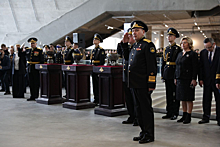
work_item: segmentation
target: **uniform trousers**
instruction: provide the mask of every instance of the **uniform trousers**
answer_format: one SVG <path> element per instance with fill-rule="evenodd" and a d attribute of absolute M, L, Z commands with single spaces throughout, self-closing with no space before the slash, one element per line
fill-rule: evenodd
<path fill-rule="evenodd" d="M 95 103 L 99 103 L 99 79 L 98 74 L 94 73 L 92 73 L 93 88 L 94 100 Z"/>
<path fill-rule="evenodd" d="M 31 96 L 30 99 L 35 99 L 39 97 L 39 93 L 40 81 L 40 76 L 39 71 L 35 69 L 35 65 L 33 64 L 34 65 L 29 65 L 29 82 L 30 92 Z"/>
<path fill-rule="evenodd" d="M 127 109 L 129 116 L 128 120 L 130 121 L 134 121 L 136 117 L 135 111 L 135 107 L 134 102 L 133 95 L 130 88 L 128 88 L 126 82 L 123 82 L 123 85 L 125 94 L 125 98 Z"/>
<path fill-rule="evenodd" d="M 131 88 L 135 101 L 135 108 L 139 125 L 141 129 L 140 136 L 142 136 L 144 135 L 149 138 L 154 139 L 154 115 L 152 105 L 151 93 L 148 90 L 148 88 Z"/>
<path fill-rule="evenodd" d="M 166 92 L 166 101 L 167 105 L 166 107 L 167 115 L 170 116 L 177 115 L 178 117 L 179 113 L 180 101 L 178 100 L 176 100 L 176 85 L 174 83 L 174 79 L 170 79 L 172 80 L 165 80 Z"/>

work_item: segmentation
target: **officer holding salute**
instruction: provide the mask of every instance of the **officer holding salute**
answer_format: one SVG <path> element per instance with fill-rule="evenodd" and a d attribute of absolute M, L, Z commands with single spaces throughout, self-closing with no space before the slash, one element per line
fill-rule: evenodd
<path fill-rule="evenodd" d="M 95 44 L 95 49 L 93 49 L 93 50 L 90 57 L 91 63 L 92 64 L 96 66 L 103 65 L 104 65 L 105 61 L 105 52 L 103 48 L 99 46 L 99 43 L 104 41 L 103 40 L 102 38 L 97 32 L 94 36 L 93 41 L 94 46 Z M 94 73 L 92 73 L 93 85 L 94 100 L 93 103 L 95 103 L 97 106 L 99 102 L 99 79 L 98 74 Z"/>
<path fill-rule="evenodd" d="M 164 81 L 165 79 L 166 93 L 166 100 L 167 104 L 166 109 L 167 112 L 165 116 L 162 117 L 162 119 L 169 119 L 173 120 L 177 119 L 177 118 L 179 114 L 180 101 L 178 100 L 176 100 L 176 87 L 174 83 L 174 77 L 176 65 L 175 61 L 176 61 L 179 52 L 180 53 L 182 51 L 180 46 L 175 43 L 175 39 L 180 37 L 176 29 L 172 28 L 167 29 L 167 33 L 168 37 L 167 38 L 169 42 L 169 46 L 166 47 L 163 52 L 163 58 L 161 70 L 161 77 Z"/>
<path fill-rule="evenodd" d="M 26 49 L 24 52 L 22 52 L 22 48 L 18 49 L 18 56 L 20 57 L 25 56 L 26 58 L 27 63 L 28 67 L 29 78 L 30 94 L 31 95 L 29 99 L 27 99 L 27 101 L 31 101 L 36 99 L 37 97 L 38 99 L 39 94 L 40 78 L 39 71 L 35 69 L 35 64 L 43 64 L 44 62 L 43 51 L 42 49 L 37 47 L 37 38 L 29 38 L 28 41 L 29 44 L 30 42 L 31 47 Z"/>
<path fill-rule="evenodd" d="M 129 115 L 128 119 L 122 122 L 122 124 L 133 124 L 133 126 L 138 126 L 138 122 L 137 122 L 135 110 L 134 103 L 133 95 L 130 89 L 127 85 L 128 65 L 128 55 L 127 56 L 123 54 L 124 50 L 129 50 L 128 54 L 132 48 L 133 48 L 133 43 L 134 45 L 135 41 L 132 34 L 132 30 L 133 29 L 129 28 L 124 36 L 122 41 L 119 44 L 118 42 L 117 53 L 120 54 L 123 58 L 123 86 L 125 94 L 125 98 L 128 114 Z"/>
<path fill-rule="evenodd" d="M 134 38 L 136 42 L 133 45 L 133 47 L 129 54 L 128 61 L 128 87 L 131 88 L 135 101 L 137 116 L 138 121 L 141 131 L 138 137 L 134 137 L 132 141 L 139 141 L 140 144 L 145 143 L 154 142 L 154 115 L 153 111 L 152 104 L 151 94 L 154 89 L 155 91 L 156 83 L 157 66 L 156 57 L 156 52 L 155 45 L 149 40 L 144 37 L 145 32 L 147 32 L 148 28 L 146 24 L 141 21 L 134 21 L 131 23 L 132 33 Z M 124 51 L 124 55 L 127 55 L 126 51 Z"/>
<path fill-rule="evenodd" d="M 65 44 L 66 48 L 64 52 L 64 62 L 66 65 L 70 65 L 75 62 L 74 61 L 72 54 L 73 50 L 72 46 L 73 42 L 71 38 L 68 36 L 66 36 L 65 40 Z"/>

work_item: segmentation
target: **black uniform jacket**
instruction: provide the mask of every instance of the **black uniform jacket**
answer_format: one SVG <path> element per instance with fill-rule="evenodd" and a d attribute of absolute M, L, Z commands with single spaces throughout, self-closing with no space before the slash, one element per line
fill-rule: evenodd
<path fill-rule="evenodd" d="M 106 57 L 105 52 L 105 51 L 102 47 L 98 46 L 96 47 L 94 48 L 96 49 L 93 49 L 90 59 L 91 59 L 91 64 L 93 64 L 97 66 L 98 65 L 104 65 L 105 61 L 105 55 Z"/>
<path fill-rule="evenodd" d="M 31 65 L 35 66 L 35 64 L 42 64 L 44 63 L 44 59 L 43 52 L 41 48 L 37 48 L 38 47 L 34 48 L 29 48 L 25 50 L 27 51 L 23 52 L 22 49 L 18 49 L 18 56 L 21 58 L 26 57 L 26 59 L 28 67 Z M 29 71 L 30 73 L 30 70 Z"/>
<path fill-rule="evenodd" d="M 154 44 L 149 40 L 144 37 L 141 40 L 133 44 L 133 47 L 129 53 L 129 50 L 124 50 L 124 54 L 125 60 L 128 59 L 128 87 L 133 88 L 155 88 L 156 86 L 157 63 L 156 60 L 156 50 Z"/>
<path fill-rule="evenodd" d="M 216 82 L 216 74 L 218 66 L 220 54 L 220 47 L 217 47 L 216 45 L 215 53 L 211 64 L 209 63 L 208 58 L 208 51 L 205 49 L 203 49 L 200 53 L 200 67 L 199 76 L 199 80 L 203 80 L 205 86 L 210 86 L 208 85 L 212 84 Z"/>
<path fill-rule="evenodd" d="M 216 79 L 216 83 L 220 84 L 220 58 L 219 56 L 218 69 L 217 67 Z"/>
<path fill-rule="evenodd" d="M 123 54 L 124 49 L 127 50 L 125 49 L 130 50 L 128 52 L 130 53 L 131 48 L 132 50 L 132 45 L 128 45 L 128 43 L 126 43 L 120 42 L 122 43 L 118 43 L 117 52 L 119 54 L 123 57 L 123 83 L 124 81 L 127 85 L 127 80 L 128 76 L 127 78 L 128 72 L 128 59 L 125 60 L 124 53 Z M 129 57 L 129 55 L 126 56 Z"/>
<path fill-rule="evenodd" d="M 57 51 L 57 53 L 55 55 L 55 62 L 61 64 L 63 63 L 63 56 L 61 51 Z"/>
<path fill-rule="evenodd" d="M 180 46 L 175 43 L 171 45 L 170 45 L 165 48 L 164 47 L 163 56 L 161 71 L 161 78 L 167 80 L 174 79 L 175 69 L 176 67 L 175 62 L 179 53 L 182 51 Z"/>
<path fill-rule="evenodd" d="M 176 61 L 176 65 L 175 78 L 178 79 L 182 79 L 197 80 L 198 71 L 199 71 L 198 54 L 196 52 L 192 51 L 189 51 L 185 53 L 183 57 L 183 52 L 181 52 L 179 53 L 177 58 Z"/>

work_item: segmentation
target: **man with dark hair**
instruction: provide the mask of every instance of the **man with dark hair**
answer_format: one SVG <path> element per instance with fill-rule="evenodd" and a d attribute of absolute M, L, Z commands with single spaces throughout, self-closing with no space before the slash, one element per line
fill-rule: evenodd
<path fill-rule="evenodd" d="M 2 44 L 1 46 L 1 50 L 2 48 L 5 53 L 5 55 L 9 56 L 9 52 L 8 49 L 5 44 Z"/>
<path fill-rule="evenodd" d="M 5 53 L 3 49 L 0 49 L 0 77 L 2 84 L 2 89 L 4 90 L 5 87 L 5 91 L 4 95 L 6 95 L 11 94 L 9 88 L 9 76 L 8 78 L 9 74 L 8 71 L 9 71 L 11 67 L 11 63 L 9 58 L 6 54 L 5 56 Z"/>
<path fill-rule="evenodd" d="M 210 118 L 211 110 L 212 92 L 214 92 L 215 99 L 216 103 L 216 117 L 217 123 L 220 127 L 220 95 L 218 90 L 216 87 L 216 74 L 218 66 L 220 54 L 220 47 L 217 46 L 212 38 L 206 38 L 204 41 L 204 45 L 205 49 L 203 49 L 200 53 L 200 65 L 199 80 L 199 84 L 202 88 L 203 85 L 203 116 L 202 120 L 198 122 L 199 124 L 208 123 Z"/>
<path fill-rule="evenodd" d="M 176 63 L 175 62 L 179 53 L 182 51 L 180 46 L 176 44 L 175 39 L 178 38 L 179 38 L 179 34 L 176 29 L 172 28 L 169 28 L 167 31 L 167 37 L 169 44 L 170 45 L 166 47 L 163 52 L 163 58 L 161 70 L 161 77 L 164 81 L 165 79 L 166 93 L 166 104 L 167 102 L 166 111 L 167 111 L 165 116 L 162 117 L 162 119 L 169 119 L 173 120 L 177 119 L 177 118 L 179 114 L 180 101 L 176 99 L 176 87 L 174 83 L 174 76 L 176 67 Z M 184 118 L 186 114 L 184 112 Z"/>
<path fill-rule="evenodd" d="M 131 24 L 132 33 L 134 38 L 136 42 L 134 44 L 129 54 L 129 50 L 124 50 L 124 54 L 128 60 L 128 87 L 131 88 L 135 101 L 135 105 L 137 116 L 138 121 L 141 131 L 138 137 L 134 137 L 132 141 L 139 141 L 140 144 L 145 143 L 154 142 L 154 115 L 152 105 L 151 93 L 155 90 L 156 84 L 157 65 L 156 58 L 156 52 L 155 45 L 149 40 L 144 37 L 145 32 L 147 32 L 148 28 L 146 24 L 141 21 L 133 21 Z"/>

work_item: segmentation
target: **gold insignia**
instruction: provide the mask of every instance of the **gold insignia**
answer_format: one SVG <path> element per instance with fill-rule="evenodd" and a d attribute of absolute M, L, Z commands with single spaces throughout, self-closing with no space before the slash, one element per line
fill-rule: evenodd
<path fill-rule="evenodd" d="M 104 71 L 102 67 L 98 70 L 101 72 L 103 72 Z"/>
<path fill-rule="evenodd" d="M 102 52 L 102 55 L 104 55 L 104 52 Z"/>
<path fill-rule="evenodd" d="M 66 69 L 69 70 L 70 70 L 70 67 L 68 65 Z"/>
<path fill-rule="evenodd" d="M 220 74 L 216 74 L 216 79 L 220 79 Z"/>
<path fill-rule="evenodd" d="M 151 82 L 155 82 L 156 81 L 156 77 L 154 76 L 149 76 L 149 80 L 147 81 Z"/>
<path fill-rule="evenodd" d="M 153 71 L 151 74 L 152 75 L 154 75 Z"/>
<path fill-rule="evenodd" d="M 32 43 L 36 43 L 36 41 L 32 39 L 31 40 L 30 42 Z"/>
<path fill-rule="evenodd" d="M 41 70 L 43 68 L 41 64 L 40 67 Z"/>
<path fill-rule="evenodd" d="M 155 53 L 155 48 L 153 47 L 151 47 L 150 50 L 151 53 Z"/>
<path fill-rule="evenodd" d="M 143 41 L 150 43 L 152 41 L 148 39 L 143 39 Z"/>
<path fill-rule="evenodd" d="M 135 21 L 132 27 L 132 29 L 135 28 L 145 28 L 143 26 L 139 26 Z"/>

